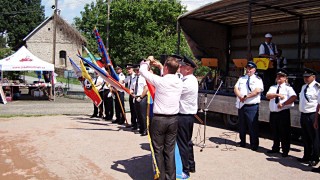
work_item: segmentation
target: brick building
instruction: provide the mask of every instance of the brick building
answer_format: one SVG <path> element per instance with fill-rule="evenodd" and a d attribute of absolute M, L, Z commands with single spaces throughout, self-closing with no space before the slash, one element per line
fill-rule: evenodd
<path fill-rule="evenodd" d="M 82 45 L 86 43 L 86 39 L 74 28 L 70 25 L 57 14 L 56 35 L 56 46 L 55 59 L 53 63 L 53 59 L 53 29 L 54 25 L 53 16 L 50 17 L 45 20 L 29 34 L 23 39 L 24 43 L 28 50 L 41 59 L 50 63 L 55 64 L 55 67 L 58 71 L 67 69 L 70 70 L 71 68 L 68 57 L 69 56 L 79 65 L 79 59 L 76 55 L 78 51 L 82 52 Z"/>

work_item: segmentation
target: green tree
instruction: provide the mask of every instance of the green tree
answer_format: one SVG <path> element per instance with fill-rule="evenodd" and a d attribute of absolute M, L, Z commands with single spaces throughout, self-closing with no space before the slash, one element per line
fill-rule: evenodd
<path fill-rule="evenodd" d="M 153 55 L 159 58 L 160 54 L 172 54 L 176 52 L 177 48 L 177 33 L 176 26 L 178 16 L 186 12 L 185 8 L 179 1 L 173 0 L 164 0 L 160 1 L 148 0 L 113 0 L 111 3 L 110 28 L 109 51 L 110 57 L 117 64 L 123 65 L 129 62 L 136 63 L 140 61 L 140 59 L 149 55 Z M 94 25 L 98 28 L 104 43 L 106 39 L 107 9 L 106 1 L 102 0 L 98 0 L 94 3 L 86 4 L 83 11 L 81 13 L 81 18 L 79 17 L 75 18 L 75 25 L 83 34 L 87 38 L 89 49 L 97 53 L 97 47 L 96 42 L 92 33 Z M 182 34 L 180 53 L 192 57 L 191 52 Z"/>
<path fill-rule="evenodd" d="M 25 36 L 29 33 L 36 27 L 44 20 L 44 8 L 41 4 L 41 0 L 1 0 L 0 7 L 0 34 L 7 33 L 8 37 L 8 42 L 7 42 L 10 47 L 15 47 L 19 45 L 22 41 Z"/>

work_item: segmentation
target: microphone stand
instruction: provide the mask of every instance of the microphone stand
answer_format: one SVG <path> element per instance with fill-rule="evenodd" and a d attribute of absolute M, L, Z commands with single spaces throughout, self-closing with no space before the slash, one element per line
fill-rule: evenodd
<path fill-rule="evenodd" d="M 206 130 L 207 112 L 209 107 L 215 97 L 217 93 L 220 89 L 223 83 L 223 81 L 221 81 L 219 86 L 217 90 L 216 91 L 208 104 L 207 106 L 207 93 L 205 93 L 204 108 L 204 137 L 203 141 L 199 141 L 201 142 L 196 146 L 202 147 L 201 148 L 200 152 L 202 152 L 204 148 L 208 147 L 209 148 L 218 148 L 219 146 L 217 145 L 213 147 L 214 146 L 207 146 L 206 143 Z M 204 143 L 202 145 L 198 145 L 202 142 Z"/>

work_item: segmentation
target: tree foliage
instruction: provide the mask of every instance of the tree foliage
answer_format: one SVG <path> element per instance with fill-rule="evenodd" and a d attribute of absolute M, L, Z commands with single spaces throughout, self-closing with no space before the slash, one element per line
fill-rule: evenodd
<path fill-rule="evenodd" d="M 14 47 L 18 45 L 22 42 L 22 39 L 36 27 L 44 20 L 44 8 L 41 4 L 41 0 L 1 0 L 0 7 L 0 34 L 7 33 L 8 37 L 8 42 L 7 42 L 10 47 Z"/>
<path fill-rule="evenodd" d="M 178 40 L 176 27 L 178 16 L 186 12 L 185 8 L 179 1 L 173 0 L 161 0 L 156 1 L 152 0 L 113 0 L 111 3 L 110 28 L 109 51 L 111 58 L 117 64 L 123 65 L 129 62 L 136 63 L 142 58 L 153 55 L 159 58 L 161 54 L 172 54 L 177 52 L 177 41 Z M 83 11 L 81 13 L 81 18 L 75 18 L 75 25 L 86 37 L 88 41 L 88 46 L 91 51 L 97 52 L 97 46 L 92 32 L 95 25 L 98 28 L 103 41 L 106 42 L 107 16 L 107 3 L 103 0 L 98 0 L 94 3 L 86 4 Z M 181 54 L 191 56 L 191 52 L 182 34 L 181 35 L 182 39 L 180 49 Z"/>

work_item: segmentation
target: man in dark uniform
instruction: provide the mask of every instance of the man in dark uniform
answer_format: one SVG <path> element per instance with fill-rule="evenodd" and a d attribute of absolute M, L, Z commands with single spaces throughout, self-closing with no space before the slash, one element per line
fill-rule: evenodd
<path fill-rule="evenodd" d="M 139 65 L 135 65 L 134 68 L 136 75 L 131 85 L 132 93 L 133 98 L 134 96 L 134 107 L 136 111 L 137 118 L 139 126 L 139 132 L 141 135 L 142 136 L 146 136 L 147 134 L 147 126 L 146 122 L 147 114 L 147 97 L 148 89 L 145 78 L 144 77 L 140 75 L 139 69 Z"/>
<path fill-rule="evenodd" d="M 318 129 L 318 133 L 319 141 L 317 142 L 320 142 L 320 138 L 319 136 L 320 134 L 319 121 L 320 105 L 320 91 L 318 94 L 318 99 L 317 101 L 318 105 L 317 105 L 315 117 L 314 122 L 314 127 L 317 131 Z M 312 172 L 315 172 L 320 173 L 320 166 L 318 168 L 314 168 L 313 167 Z"/>
<path fill-rule="evenodd" d="M 190 172 L 195 172 L 195 166 L 193 150 L 193 144 L 191 140 L 193 132 L 193 127 L 195 119 L 195 115 L 198 109 L 198 83 L 197 79 L 193 74 L 194 70 L 197 66 L 192 60 L 184 56 L 180 62 L 180 71 L 184 77 L 182 78 L 183 84 L 183 88 L 179 104 L 178 125 L 177 143 L 180 152 L 183 169 L 183 173 L 182 178 L 186 178 L 190 176 Z"/>
<path fill-rule="evenodd" d="M 310 166 L 314 166 L 318 164 L 319 160 L 319 145 L 318 134 L 316 130 L 313 126 L 316 114 L 317 102 L 318 96 L 320 89 L 320 83 L 316 82 L 316 78 L 317 72 L 311 69 L 305 68 L 303 76 L 305 84 L 302 86 L 301 91 L 299 97 L 299 109 L 301 113 L 300 120 L 301 127 L 302 133 L 302 138 L 304 145 L 304 154 L 302 158 L 298 158 L 298 161 L 304 163 L 309 163 Z"/>
<path fill-rule="evenodd" d="M 280 143 L 281 141 L 282 153 L 282 157 L 287 157 L 290 149 L 290 137 L 291 133 L 290 132 L 291 124 L 290 111 L 290 107 L 294 107 L 294 102 L 297 97 L 295 92 L 292 87 L 291 87 L 286 83 L 287 81 L 288 72 L 284 69 L 278 70 L 276 79 L 277 85 L 272 85 L 265 96 L 270 100 L 269 104 L 270 114 L 270 123 L 273 136 L 273 143 L 272 150 L 267 151 L 267 153 L 279 153 L 280 147 Z"/>
<path fill-rule="evenodd" d="M 260 100 L 260 95 L 263 90 L 263 83 L 260 77 L 255 74 L 257 66 L 254 62 L 249 61 L 246 67 L 246 75 L 240 77 L 234 87 L 234 92 L 237 98 L 236 107 L 238 108 L 239 120 L 239 131 L 241 143 L 240 141 L 240 147 L 245 147 L 246 143 L 246 131 L 247 127 L 249 128 L 250 138 L 250 142 L 251 150 L 257 151 L 259 146 L 258 127 L 259 106 Z"/>
<path fill-rule="evenodd" d="M 112 121 L 112 123 L 117 123 L 121 125 L 124 124 L 125 120 L 125 118 L 122 110 L 123 107 L 123 111 L 125 109 L 124 98 L 124 92 L 118 91 L 115 89 L 114 87 L 114 91 L 117 91 L 117 92 L 115 92 L 115 106 L 116 116 L 116 120 Z M 119 83 L 123 85 L 123 86 L 125 85 L 123 81 L 124 81 L 125 77 L 123 73 L 122 72 L 122 67 L 118 66 L 116 66 L 116 73 L 118 74 L 119 78 Z M 117 95 L 116 93 L 117 93 L 119 94 Z M 119 100 L 120 98 L 120 102 Z M 119 95 L 119 98 L 118 96 Z M 121 107 L 122 105 L 122 108 Z"/>
<path fill-rule="evenodd" d="M 129 98 L 129 102 L 131 118 L 131 122 L 132 130 L 137 130 L 138 127 L 137 122 L 137 118 L 136 111 L 134 107 L 134 97 L 130 95 Z M 127 85 L 127 87 L 131 90 L 132 90 L 131 87 L 133 80 L 135 77 L 135 72 L 133 70 L 133 66 L 132 64 L 128 64 L 127 63 L 126 68 L 128 75 L 124 81 Z"/>
<path fill-rule="evenodd" d="M 114 114 L 113 105 L 112 91 L 110 90 L 111 86 L 106 81 L 103 87 L 104 91 L 103 92 L 103 101 L 105 113 L 104 119 L 107 120 L 112 120 Z"/>

